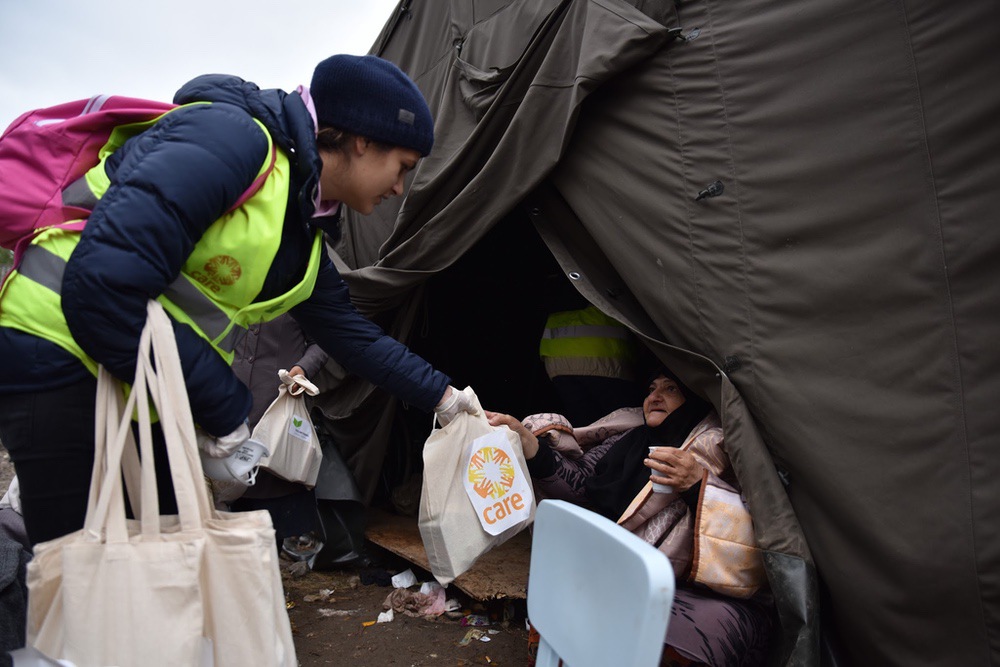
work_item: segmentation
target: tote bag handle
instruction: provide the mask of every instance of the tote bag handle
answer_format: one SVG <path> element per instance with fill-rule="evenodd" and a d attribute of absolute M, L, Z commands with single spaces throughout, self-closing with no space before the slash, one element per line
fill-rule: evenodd
<path fill-rule="evenodd" d="M 200 527 L 216 514 L 210 500 L 199 457 L 193 418 L 171 321 L 160 303 L 151 300 L 148 304 L 148 326 L 152 327 L 153 355 L 142 360 L 148 375 L 156 378 L 150 389 L 159 414 L 182 526 Z M 153 361 L 157 370 L 153 370 Z"/>
<path fill-rule="evenodd" d="M 102 420 L 99 415 L 95 432 L 106 437 L 95 440 L 95 460 L 105 462 L 95 467 L 90 495 L 85 527 L 92 538 L 101 539 L 102 530 L 106 530 L 108 543 L 128 541 L 120 473 L 124 457 L 126 476 L 134 478 L 136 462 L 134 458 L 135 445 L 131 430 L 132 412 L 137 413 L 142 460 L 140 513 L 143 535 L 152 538 L 160 534 L 159 510 L 153 461 L 150 399 L 157 409 L 164 437 L 180 522 L 183 530 L 198 530 L 214 515 L 202 477 L 191 413 L 171 323 L 161 305 L 151 300 L 147 308 L 147 323 L 140 338 L 135 380 L 123 410 L 116 410 L 122 404 L 109 374 L 99 375 L 98 392 L 99 409 L 108 411 Z M 124 454 L 129 447 L 133 452 Z"/>
<path fill-rule="evenodd" d="M 140 396 L 146 401 L 146 380 L 143 368 L 137 363 L 135 380 L 127 402 L 121 410 L 117 410 L 121 403 L 116 390 L 116 383 L 105 368 L 100 367 L 98 377 L 98 415 L 95 427 L 95 463 L 84 526 L 87 538 L 97 541 L 121 542 L 127 540 L 120 470 L 123 452 L 128 443 L 134 450 L 134 442 L 131 431 L 131 416 L 135 410 Z M 145 328 L 140 338 L 138 354 L 140 358 L 149 351 L 150 334 Z M 154 494 L 152 502 L 139 502 L 145 514 L 159 510 Z M 151 490 L 143 488 L 143 493 L 148 495 Z"/>
<path fill-rule="evenodd" d="M 121 384 L 102 366 L 98 366 L 95 424 L 95 463 L 93 467 L 86 515 L 94 515 L 98 495 L 97 490 L 101 489 L 108 471 L 107 455 L 109 442 L 118 436 L 122 414 L 125 409 L 125 402 L 121 389 Z M 129 500 L 134 511 L 138 512 L 141 507 L 140 490 L 141 486 L 139 461 L 131 428 L 125 434 L 126 439 L 122 463 Z"/>

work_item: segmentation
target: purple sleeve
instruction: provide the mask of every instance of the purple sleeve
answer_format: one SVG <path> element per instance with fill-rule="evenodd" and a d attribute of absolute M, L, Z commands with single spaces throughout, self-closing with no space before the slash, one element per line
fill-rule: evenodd
<path fill-rule="evenodd" d="M 611 437 L 589 450 L 581 457 L 577 459 L 568 458 L 550 447 L 542 439 L 538 454 L 528 462 L 529 470 L 538 488 L 546 497 L 564 500 L 578 504 L 585 504 L 585 482 L 594 476 L 595 468 L 614 443 L 625 434 L 621 433 Z"/>

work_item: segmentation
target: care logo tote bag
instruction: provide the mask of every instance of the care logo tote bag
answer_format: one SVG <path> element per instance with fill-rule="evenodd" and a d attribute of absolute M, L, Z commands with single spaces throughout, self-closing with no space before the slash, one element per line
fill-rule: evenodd
<path fill-rule="evenodd" d="M 226 513 L 213 510 L 202 474 L 191 414 L 171 325 L 161 305 L 151 301 L 140 343 L 136 375 L 127 403 L 122 400 L 122 386 L 101 367 L 98 385 L 94 468 L 84 529 L 38 545 L 28 568 L 29 605 L 28 644 L 50 657 L 69 660 L 79 667 L 145 667 L 160 666 L 243 667 L 247 665 L 297 666 L 277 560 L 273 527 L 267 512 Z M 164 436 L 178 507 L 177 516 L 160 516 L 153 467 L 151 403 L 156 408 Z M 138 519 L 126 519 L 123 486 L 127 486 Z M 141 466 L 131 425 L 133 413 L 137 415 Z"/>
<path fill-rule="evenodd" d="M 514 536 L 533 522 L 535 505 L 530 478 L 518 436 L 505 426 L 497 428 L 490 425 L 473 390 L 468 386 L 464 391 L 476 407 L 476 414 L 461 413 L 448 425 L 433 431 L 425 443 L 423 451 L 424 469 L 419 511 L 418 525 L 432 573 L 440 584 L 446 585 L 468 570 L 480 556 Z"/>

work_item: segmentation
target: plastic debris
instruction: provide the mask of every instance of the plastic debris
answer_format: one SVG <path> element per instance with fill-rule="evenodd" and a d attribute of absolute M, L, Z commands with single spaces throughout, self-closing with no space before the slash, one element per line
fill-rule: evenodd
<path fill-rule="evenodd" d="M 418 583 L 416 578 L 411 569 L 408 569 L 397 574 L 391 578 L 392 585 L 396 588 L 407 588 Z"/>
<path fill-rule="evenodd" d="M 462 618 L 467 613 L 462 610 L 460 602 L 457 599 L 454 598 L 446 600 L 445 604 L 445 615 L 449 618 L 455 620 Z"/>
<path fill-rule="evenodd" d="M 470 614 L 463 617 L 460 622 L 460 625 L 472 627 L 485 627 L 491 624 L 489 619 L 487 616 L 479 614 Z"/>
<path fill-rule="evenodd" d="M 444 588 L 438 588 L 435 594 L 426 594 L 404 588 L 393 589 L 382 605 L 384 610 L 392 609 L 413 617 L 433 617 L 440 616 L 445 610 Z"/>
<path fill-rule="evenodd" d="M 436 581 L 422 582 L 419 592 L 423 594 L 430 595 L 437 595 L 439 590 L 444 591 L 443 587 Z"/>
<path fill-rule="evenodd" d="M 323 617 L 349 616 L 359 612 L 361 610 L 347 610 L 325 609 L 319 609 L 318 614 Z"/>
<path fill-rule="evenodd" d="M 330 598 L 334 592 L 332 589 L 322 589 L 316 594 L 308 594 L 303 596 L 303 602 L 324 602 L 330 599 Z"/>
<path fill-rule="evenodd" d="M 377 619 L 377 623 L 386 623 L 394 621 L 394 612 L 392 608 L 388 610 L 380 613 Z"/>
<path fill-rule="evenodd" d="M 362 626 L 365 627 L 369 627 L 377 623 L 377 622 L 378 621 L 374 620 L 372 621 L 368 621 L 362 622 Z"/>
<path fill-rule="evenodd" d="M 465 646 L 471 643 L 472 641 L 480 639 L 483 635 L 483 633 L 481 630 L 474 628 L 470 628 L 462 639 L 457 644 L 461 646 Z"/>

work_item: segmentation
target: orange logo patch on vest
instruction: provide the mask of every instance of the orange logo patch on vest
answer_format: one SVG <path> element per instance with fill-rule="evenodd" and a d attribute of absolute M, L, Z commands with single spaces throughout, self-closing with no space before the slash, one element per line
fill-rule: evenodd
<path fill-rule="evenodd" d="M 241 277 L 242 271 L 238 261 L 227 255 L 219 255 L 209 260 L 205 265 L 205 271 L 223 285 L 229 285 L 233 284 Z"/>
<path fill-rule="evenodd" d="M 204 272 L 194 270 L 191 275 L 200 283 L 214 292 L 218 292 L 221 287 L 233 285 L 240 279 L 242 272 L 239 262 L 233 257 L 226 255 L 218 255 L 207 261 L 204 266 Z"/>

